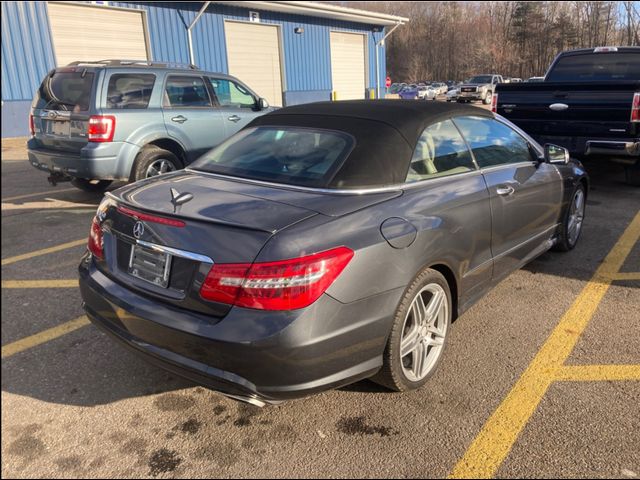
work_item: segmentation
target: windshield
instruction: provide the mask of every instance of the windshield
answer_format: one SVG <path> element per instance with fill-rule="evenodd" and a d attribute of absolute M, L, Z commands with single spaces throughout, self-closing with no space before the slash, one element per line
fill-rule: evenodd
<path fill-rule="evenodd" d="M 389 93 L 397 93 L 402 90 L 403 86 L 399 84 L 393 84 L 389 89 Z"/>
<path fill-rule="evenodd" d="M 475 83 L 482 84 L 491 83 L 492 79 L 492 76 L 488 75 L 481 75 L 479 76 L 475 76 L 471 78 L 468 82 L 469 83 Z"/>
<path fill-rule="evenodd" d="M 36 99 L 35 108 L 44 109 L 64 110 L 76 112 L 87 111 L 89 108 L 94 77 L 94 73 L 88 72 L 58 72 L 45 78 L 40 87 L 36 95 Z"/>
<path fill-rule="evenodd" d="M 191 168 L 209 172 L 245 178 L 301 186 L 326 187 L 354 145 L 354 139 L 349 135 L 335 131 L 293 127 L 270 127 L 265 126 L 243 130 L 206 154 L 192 164 Z"/>
<path fill-rule="evenodd" d="M 603 53 L 584 54 L 561 57 L 549 72 L 545 81 L 550 82 L 580 82 L 603 81 L 640 81 L 640 53 L 607 52 Z"/>

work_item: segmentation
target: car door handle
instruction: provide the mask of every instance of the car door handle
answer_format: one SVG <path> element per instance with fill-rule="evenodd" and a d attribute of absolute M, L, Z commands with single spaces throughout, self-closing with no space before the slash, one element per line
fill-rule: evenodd
<path fill-rule="evenodd" d="M 499 195 L 503 196 L 507 196 L 511 195 L 515 192 L 514 188 L 510 186 L 505 186 L 507 187 L 501 187 L 497 188 L 496 193 Z"/>
<path fill-rule="evenodd" d="M 187 118 L 181 115 L 173 117 L 170 119 L 174 122 L 182 124 L 188 120 Z"/>
<path fill-rule="evenodd" d="M 228 117 L 228 120 L 233 122 L 236 123 L 241 120 L 241 117 L 240 117 L 236 115 L 233 115 Z"/>

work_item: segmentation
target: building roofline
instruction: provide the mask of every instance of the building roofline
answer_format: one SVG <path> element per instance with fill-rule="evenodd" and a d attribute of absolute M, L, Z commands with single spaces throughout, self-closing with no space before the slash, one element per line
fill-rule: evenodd
<path fill-rule="evenodd" d="M 334 5 L 307 1 L 219 1 L 214 3 L 230 5 L 239 7 L 293 14 L 306 15 L 376 25 L 389 26 L 399 24 L 403 24 L 409 22 L 409 18 L 369 11 L 338 6 Z"/>

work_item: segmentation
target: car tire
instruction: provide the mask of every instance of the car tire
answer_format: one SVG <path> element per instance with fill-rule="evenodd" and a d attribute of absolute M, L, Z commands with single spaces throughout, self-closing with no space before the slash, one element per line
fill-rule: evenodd
<path fill-rule="evenodd" d="M 130 178 L 132 182 L 137 181 L 164 173 L 168 173 L 183 168 L 182 162 L 174 153 L 156 146 L 147 146 L 136 157 Z"/>
<path fill-rule="evenodd" d="M 560 233 L 553 249 L 557 251 L 565 252 L 573 249 L 576 245 L 579 239 L 581 233 L 584 220 L 586 203 L 586 189 L 581 182 L 574 190 L 571 197 L 571 200 L 560 228 Z"/>
<path fill-rule="evenodd" d="M 91 193 L 104 193 L 112 183 L 114 181 L 108 180 L 94 180 L 79 178 L 73 178 L 70 183 L 75 187 L 83 191 Z"/>
<path fill-rule="evenodd" d="M 483 104 L 487 105 L 491 104 L 492 99 L 492 95 L 493 95 L 491 91 L 487 91 L 487 92 L 484 99 L 483 100 Z"/>
<path fill-rule="evenodd" d="M 432 269 L 425 269 L 415 278 L 405 292 L 396 311 L 392 328 L 384 351 L 382 368 L 371 380 L 393 391 L 405 391 L 417 389 L 424 385 L 433 374 L 441 360 L 446 344 L 452 318 L 452 303 L 449 285 L 442 274 Z M 435 315 L 429 314 L 430 306 L 435 311 Z M 423 314 L 416 314 L 416 309 Z"/>

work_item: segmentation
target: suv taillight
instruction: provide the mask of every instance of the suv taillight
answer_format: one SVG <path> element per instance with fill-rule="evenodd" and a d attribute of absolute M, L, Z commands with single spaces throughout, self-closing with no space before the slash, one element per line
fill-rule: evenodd
<path fill-rule="evenodd" d="M 493 93 L 491 105 L 491 110 L 493 113 L 497 113 L 498 94 L 497 93 Z"/>
<path fill-rule="evenodd" d="M 91 227 L 89 235 L 87 248 L 94 256 L 100 259 L 104 259 L 103 246 L 103 236 L 102 229 L 99 223 L 97 216 L 94 216 Z"/>
<path fill-rule="evenodd" d="M 31 136 L 35 136 L 35 130 L 34 117 L 31 113 L 29 116 L 29 128 L 30 134 Z"/>
<path fill-rule="evenodd" d="M 631 116 L 631 122 L 637 123 L 640 122 L 640 91 L 639 93 L 635 93 L 633 99 L 632 103 Z"/>
<path fill-rule="evenodd" d="M 307 307 L 316 301 L 329 287 L 352 259 L 354 252 L 346 247 L 339 247 L 327 251 L 294 259 L 281 261 L 249 264 L 214 264 L 200 290 L 201 297 L 208 300 L 249 308 L 268 310 L 291 310 Z"/>
<path fill-rule="evenodd" d="M 114 116 L 95 115 L 90 117 L 88 129 L 88 138 L 89 142 L 112 142 L 115 132 L 116 120 Z"/>

